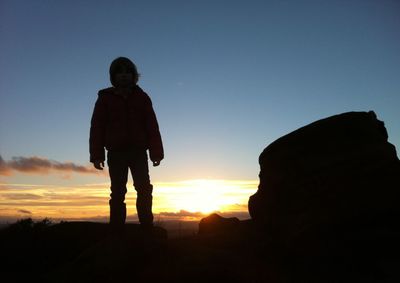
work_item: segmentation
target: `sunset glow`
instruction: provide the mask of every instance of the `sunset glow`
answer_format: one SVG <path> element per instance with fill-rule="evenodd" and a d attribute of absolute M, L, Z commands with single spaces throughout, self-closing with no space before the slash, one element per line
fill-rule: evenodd
<path fill-rule="evenodd" d="M 248 197 L 255 192 L 257 184 L 255 181 L 239 181 L 217 180 L 192 180 L 173 183 L 159 183 L 157 187 L 156 197 L 159 196 L 160 200 L 160 204 L 164 204 L 166 209 L 178 210 L 182 210 L 190 212 L 200 212 L 206 214 L 215 211 L 234 211 L 236 206 L 246 205 L 246 211 L 247 209 L 247 205 Z"/>
<path fill-rule="evenodd" d="M 109 196 L 109 184 L 91 184 L 72 187 L 68 186 L 33 185 L 15 184 L 0 184 L 0 205 L 2 221 L 11 221 L 22 218 L 30 217 L 39 219 L 47 217 L 56 220 L 88 220 L 107 221 L 109 210 L 108 204 Z M 258 181 L 214 180 L 188 180 L 179 182 L 162 182 L 154 184 L 153 203 L 153 211 L 157 220 L 198 220 L 210 213 L 216 211 L 223 214 L 235 215 L 242 217 L 247 215 L 247 204 L 249 196 L 255 193 Z M 136 193 L 130 184 L 126 198 L 129 221 L 137 221 L 135 204 Z"/>

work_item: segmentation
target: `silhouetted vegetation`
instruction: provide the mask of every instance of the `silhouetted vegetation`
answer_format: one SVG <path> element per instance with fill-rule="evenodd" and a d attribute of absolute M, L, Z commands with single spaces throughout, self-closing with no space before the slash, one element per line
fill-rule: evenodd
<path fill-rule="evenodd" d="M 14 223 L 7 228 L 14 232 L 25 232 L 40 231 L 47 228 L 51 225 L 53 224 L 51 220 L 47 218 L 44 219 L 40 221 L 35 222 L 30 218 L 24 218 L 26 219 L 21 219 Z"/>

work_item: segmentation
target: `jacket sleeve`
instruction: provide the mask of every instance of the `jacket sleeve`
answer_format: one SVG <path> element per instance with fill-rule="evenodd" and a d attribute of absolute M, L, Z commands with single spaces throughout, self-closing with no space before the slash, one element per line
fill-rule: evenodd
<path fill-rule="evenodd" d="M 157 120 L 150 98 L 148 98 L 146 109 L 146 128 L 148 139 L 148 143 L 150 156 L 150 160 L 153 161 L 157 160 L 160 161 L 164 158 L 164 153 L 161 135 L 159 130 L 159 126 Z"/>
<path fill-rule="evenodd" d="M 106 105 L 103 97 L 99 92 L 99 95 L 95 105 L 91 121 L 90 136 L 89 140 L 90 162 L 93 162 L 97 160 L 101 161 L 105 161 L 105 140 L 106 118 Z"/>

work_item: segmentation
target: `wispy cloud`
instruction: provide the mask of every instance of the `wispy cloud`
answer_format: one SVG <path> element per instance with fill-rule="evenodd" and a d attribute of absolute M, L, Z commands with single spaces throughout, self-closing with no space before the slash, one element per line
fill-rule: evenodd
<path fill-rule="evenodd" d="M 179 218 L 184 217 L 202 217 L 206 215 L 205 213 L 199 212 L 192 212 L 184 210 L 180 210 L 179 212 L 160 212 L 159 215 L 164 216 L 171 217 L 175 217 Z"/>
<path fill-rule="evenodd" d="M 18 212 L 24 214 L 29 214 L 29 215 L 33 213 L 27 210 L 21 209 L 19 209 Z"/>
<path fill-rule="evenodd" d="M 16 172 L 26 173 L 33 174 L 48 174 L 53 171 L 61 173 L 69 173 L 92 174 L 100 172 L 89 166 L 85 166 L 76 164 L 72 162 L 60 162 L 40 157 L 35 156 L 31 157 L 14 157 L 8 161 L 4 160 L 0 155 L 0 175 L 9 176 Z"/>
<path fill-rule="evenodd" d="M 2 194 L 0 191 L 0 199 L 9 200 L 7 201 L 22 200 L 37 200 L 43 198 L 42 196 L 36 194 L 28 193 L 8 193 Z"/>

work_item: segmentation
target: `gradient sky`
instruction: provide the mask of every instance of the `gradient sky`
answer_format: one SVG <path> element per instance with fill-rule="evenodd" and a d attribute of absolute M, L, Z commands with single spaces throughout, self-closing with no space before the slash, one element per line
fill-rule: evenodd
<path fill-rule="evenodd" d="M 0 156 L 7 161 L 15 157 L 28 157 L 37 156 L 57 162 L 70 162 L 85 166 L 89 163 L 88 140 L 90 121 L 98 90 L 109 86 L 108 68 L 112 60 L 119 56 L 129 57 L 137 64 L 141 77 L 139 84 L 151 97 L 158 119 L 164 143 L 166 157 L 159 168 L 151 168 L 151 177 L 156 183 L 199 179 L 256 180 L 259 171 L 258 156 L 265 147 L 279 137 L 313 121 L 343 112 L 374 110 L 380 119 L 385 122 L 389 135 L 389 141 L 400 148 L 400 0 L 349 0 L 211 1 L 14 1 L 0 1 Z M 79 174 L 66 178 L 56 174 L 39 175 L 18 173 L 0 177 L 2 183 L 65 185 L 108 182 L 107 175 Z"/>

